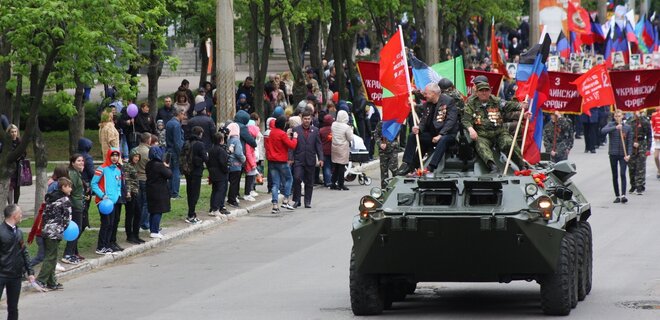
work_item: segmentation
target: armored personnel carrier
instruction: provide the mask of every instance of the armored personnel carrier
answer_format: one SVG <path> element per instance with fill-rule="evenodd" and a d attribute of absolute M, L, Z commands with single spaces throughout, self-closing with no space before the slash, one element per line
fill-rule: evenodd
<path fill-rule="evenodd" d="M 576 172 L 576 165 L 567 161 L 556 163 L 542 161 L 531 170 L 517 171 L 515 175 L 489 174 L 484 164 L 478 159 L 463 160 L 458 157 L 450 157 L 444 161 L 444 167 L 431 176 L 392 178 L 385 189 L 375 188 L 360 200 L 359 213 L 353 220 L 352 233 L 353 244 L 350 261 L 350 294 L 352 311 L 356 315 L 370 315 L 379 314 L 415 291 L 418 282 L 493 282 L 508 283 L 515 280 L 537 281 L 540 285 L 541 308 L 546 315 L 567 315 L 591 290 L 592 268 L 592 233 L 588 220 L 591 210 L 590 205 L 577 187 L 570 179 Z"/>

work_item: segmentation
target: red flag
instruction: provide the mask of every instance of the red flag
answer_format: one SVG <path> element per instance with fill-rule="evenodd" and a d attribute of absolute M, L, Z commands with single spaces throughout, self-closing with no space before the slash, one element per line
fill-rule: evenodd
<path fill-rule="evenodd" d="M 400 25 L 398 30 L 380 52 L 381 61 L 380 59 L 379 79 L 382 87 L 383 127 L 383 135 L 392 142 L 398 133 L 402 123 L 406 120 L 411 108 L 407 102 L 411 87 L 406 56 L 404 50 L 404 44 Z"/>
<path fill-rule="evenodd" d="M 492 70 L 503 75 L 504 77 L 508 78 L 508 74 L 506 70 L 506 65 L 503 61 L 499 53 L 499 49 L 496 38 L 495 34 L 494 19 L 493 19 L 491 27 L 491 44 L 490 48 L 491 50 L 491 54 Z"/>
<path fill-rule="evenodd" d="M 610 105 L 615 103 L 615 99 L 608 71 L 604 64 L 601 64 L 594 67 L 571 83 L 576 85 L 579 92 L 583 99 L 582 108 L 582 112 L 590 116 L 590 108 Z"/>
<path fill-rule="evenodd" d="M 591 26 L 590 17 L 587 11 L 578 4 L 571 1 L 568 1 L 567 19 L 568 23 L 568 29 L 579 34 L 591 34 Z"/>

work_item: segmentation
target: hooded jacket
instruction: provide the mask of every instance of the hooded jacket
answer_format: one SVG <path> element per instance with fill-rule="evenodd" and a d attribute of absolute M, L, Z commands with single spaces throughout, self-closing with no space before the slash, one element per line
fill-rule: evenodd
<path fill-rule="evenodd" d="M 87 183 L 90 183 L 94 175 L 95 167 L 94 169 L 93 157 L 89 153 L 93 145 L 91 140 L 83 137 L 79 139 L 78 144 L 78 152 L 83 155 L 84 160 L 85 164 L 84 168 L 82 172 L 82 180 Z"/>
<path fill-rule="evenodd" d="M 250 116 L 245 110 L 240 110 L 235 114 L 234 122 L 238 124 L 240 131 L 240 139 L 244 151 L 245 149 L 245 145 L 248 144 L 254 148 L 257 146 L 256 141 L 250 134 L 246 124 L 250 121 Z"/>
<path fill-rule="evenodd" d="M 99 123 L 99 140 L 101 144 L 102 154 L 104 154 L 112 148 L 119 148 L 119 133 L 115 127 L 114 123 L 111 121 L 106 122 Z"/>
<path fill-rule="evenodd" d="M 229 134 L 228 147 L 234 151 L 230 153 L 228 163 L 229 171 L 232 172 L 241 171 L 243 164 L 246 160 L 243 148 L 239 136 L 239 132 L 240 130 L 237 123 L 232 123 L 227 126 L 230 132 Z"/>
<path fill-rule="evenodd" d="M 71 218 L 72 207 L 69 197 L 59 190 L 55 190 L 55 191 L 46 195 L 46 205 L 43 213 L 42 230 L 41 234 L 44 238 L 57 240 L 61 240 L 64 231 L 68 225 Z"/>
<path fill-rule="evenodd" d="M 340 164 L 346 164 L 349 162 L 350 144 L 353 140 L 353 129 L 348 125 L 349 117 L 345 110 L 340 110 L 337 114 L 337 119 L 331 126 L 332 135 L 331 158 L 333 163 Z"/>
<path fill-rule="evenodd" d="M 117 203 L 121 195 L 122 187 L 122 174 L 120 169 L 117 164 L 113 164 L 111 161 L 111 154 L 114 152 L 120 152 L 117 150 L 109 149 L 106 153 L 106 155 L 104 163 L 96 169 L 94 176 L 91 182 L 92 191 L 96 196 L 96 203 L 100 202 L 106 195 L 113 203 Z"/>
<path fill-rule="evenodd" d="M 327 114 L 323 118 L 323 127 L 319 128 L 321 143 L 322 143 L 323 153 L 326 157 L 331 155 L 332 138 L 331 126 L 334 121 L 334 119 L 331 115 Z"/>
<path fill-rule="evenodd" d="M 288 134 L 280 128 L 284 128 L 284 123 L 280 123 L 279 128 L 277 125 L 280 120 L 285 118 L 281 117 L 273 121 L 270 122 L 270 132 L 268 137 L 265 142 L 266 146 L 266 153 L 268 161 L 275 162 L 288 162 L 288 151 L 297 147 L 297 138 L 289 138 Z"/>

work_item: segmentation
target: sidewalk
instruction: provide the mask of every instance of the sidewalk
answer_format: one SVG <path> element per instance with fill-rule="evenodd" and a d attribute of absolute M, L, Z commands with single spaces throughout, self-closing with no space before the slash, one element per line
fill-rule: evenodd
<path fill-rule="evenodd" d="M 258 186 L 260 195 L 257 197 L 257 201 L 244 207 L 231 209 L 230 214 L 226 217 L 209 217 L 206 213 L 200 214 L 200 218 L 204 218 L 201 223 L 194 225 L 183 224 L 180 228 L 175 227 L 166 229 L 162 239 L 144 238 L 148 241 L 139 245 L 133 245 L 120 252 L 117 254 L 100 256 L 97 258 L 89 257 L 81 263 L 77 265 L 72 265 L 62 264 L 66 269 L 65 271 L 56 273 L 58 279 L 64 279 L 78 275 L 125 259 L 174 242 L 179 239 L 186 238 L 201 231 L 209 230 L 223 224 L 264 208 L 271 206 L 271 195 L 266 193 L 266 185 Z M 375 160 L 362 165 L 363 171 L 368 172 L 379 168 L 379 160 Z M 27 281 L 23 281 L 23 290 L 30 290 L 31 286 Z M 241 206 L 245 205 L 246 201 L 242 201 Z M 314 189 L 325 189 L 320 186 Z M 3 295 L 3 300 L 7 295 Z"/>

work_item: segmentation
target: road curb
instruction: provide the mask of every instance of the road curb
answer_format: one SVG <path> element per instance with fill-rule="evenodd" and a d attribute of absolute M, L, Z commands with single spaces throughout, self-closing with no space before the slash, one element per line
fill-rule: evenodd
<path fill-rule="evenodd" d="M 64 279 L 108 265 L 140 254 L 159 247 L 172 243 L 176 240 L 186 238 L 200 231 L 205 231 L 221 225 L 239 217 L 247 215 L 253 212 L 271 205 L 271 199 L 269 194 L 269 197 L 244 208 L 238 208 L 230 210 L 230 214 L 227 218 L 213 217 L 209 217 L 199 224 L 189 226 L 171 233 L 167 234 L 161 239 L 150 240 L 142 244 L 129 247 L 117 254 L 110 255 L 106 255 L 93 259 L 88 259 L 72 268 L 65 271 L 56 273 L 57 279 Z M 380 160 L 374 160 L 361 165 L 362 170 L 369 170 L 378 167 Z M 24 291 L 31 287 L 30 282 L 24 281 L 22 288 Z"/>

